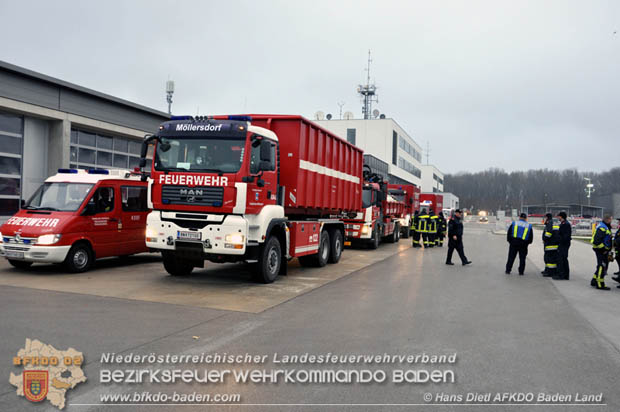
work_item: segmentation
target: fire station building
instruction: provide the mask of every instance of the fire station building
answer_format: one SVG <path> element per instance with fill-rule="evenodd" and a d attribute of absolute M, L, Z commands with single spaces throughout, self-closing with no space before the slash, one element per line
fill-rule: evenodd
<path fill-rule="evenodd" d="M 168 114 L 0 61 L 0 223 L 5 220 L 19 209 L 21 203 L 27 200 L 44 180 L 61 168 L 132 168 L 138 165 L 141 143 L 145 134 L 154 132 L 159 124 L 169 118 Z"/>

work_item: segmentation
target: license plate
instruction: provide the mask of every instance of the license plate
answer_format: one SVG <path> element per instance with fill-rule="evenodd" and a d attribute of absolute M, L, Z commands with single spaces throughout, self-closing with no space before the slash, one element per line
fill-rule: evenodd
<path fill-rule="evenodd" d="M 345 241 L 344 244 L 346 246 L 351 246 L 352 242 L 350 241 Z"/>
<path fill-rule="evenodd" d="M 201 240 L 201 232 L 182 231 L 178 231 L 177 234 L 177 239 L 182 240 Z"/>
<path fill-rule="evenodd" d="M 24 258 L 24 252 L 14 251 L 5 251 L 5 255 L 6 257 L 15 258 Z"/>

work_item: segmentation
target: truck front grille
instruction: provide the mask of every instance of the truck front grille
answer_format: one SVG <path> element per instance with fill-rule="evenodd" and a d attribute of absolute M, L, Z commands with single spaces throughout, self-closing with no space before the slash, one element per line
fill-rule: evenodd
<path fill-rule="evenodd" d="M 222 187 L 201 186 L 197 187 L 165 185 L 162 188 L 162 204 L 169 204 L 191 205 L 204 206 L 213 206 L 218 207 L 222 206 L 223 200 L 224 188 Z"/>

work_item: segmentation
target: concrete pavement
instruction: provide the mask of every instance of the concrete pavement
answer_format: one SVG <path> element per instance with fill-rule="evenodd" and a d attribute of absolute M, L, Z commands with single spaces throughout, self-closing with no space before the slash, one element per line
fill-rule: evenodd
<path fill-rule="evenodd" d="M 0 366 L 0 376 L 8 376 L 10 359 L 26 337 L 35 337 L 59 347 L 73 346 L 87 354 L 85 369 L 90 381 L 68 392 L 69 411 L 147 410 L 177 410 L 182 407 L 160 406 L 120 407 L 97 405 L 100 394 L 141 390 L 227 392 L 241 394 L 243 402 L 253 406 L 183 406 L 182 410 L 292 410 L 309 411 L 342 410 L 370 411 L 383 410 L 481 410 L 482 406 L 426 405 L 423 395 L 508 392 L 583 393 L 603 393 L 603 406 L 492 405 L 484 410 L 619 411 L 620 397 L 616 394 L 620 365 L 620 353 L 598 324 L 593 324 L 561 290 L 566 287 L 540 277 L 533 249 L 525 277 L 503 274 L 507 251 L 505 239 L 491 233 L 487 225 L 466 224 L 465 251 L 473 266 L 444 266 L 446 247 L 427 250 L 407 249 L 256 314 L 35 289 L 26 287 L 0 286 L 0 305 L 5 333 L 0 340 L 0 355 L 7 361 Z M 98 384 L 100 352 L 135 353 L 207 353 L 299 354 L 303 353 L 372 354 L 457 354 L 459 360 L 451 367 L 456 375 L 456 383 L 429 384 L 226 384 L 214 386 L 162 385 L 134 385 L 114 386 Z M 16 395 L 7 382 L 0 387 L 0 410 L 32 410 L 32 405 Z M 386 370 L 432 367 L 428 365 L 391 364 L 378 366 Z M 268 362 L 261 368 L 283 367 Z M 312 365 L 291 365 L 287 367 L 304 368 Z M 329 269 L 337 272 L 339 264 Z"/>

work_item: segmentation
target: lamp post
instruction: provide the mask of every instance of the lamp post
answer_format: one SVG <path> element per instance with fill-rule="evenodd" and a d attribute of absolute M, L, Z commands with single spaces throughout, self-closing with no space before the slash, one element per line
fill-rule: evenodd
<path fill-rule="evenodd" d="M 594 184 L 592 183 L 590 178 L 584 177 L 584 181 L 585 179 L 587 182 L 585 189 L 587 200 L 588 198 L 588 206 L 591 206 L 591 194 L 595 191 L 594 186 Z"/>

